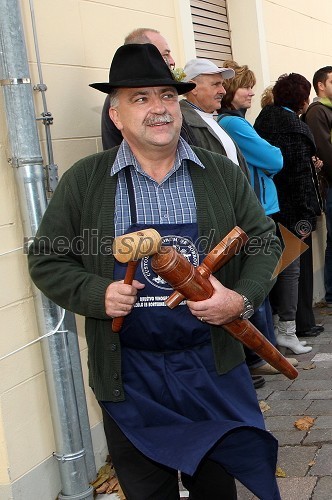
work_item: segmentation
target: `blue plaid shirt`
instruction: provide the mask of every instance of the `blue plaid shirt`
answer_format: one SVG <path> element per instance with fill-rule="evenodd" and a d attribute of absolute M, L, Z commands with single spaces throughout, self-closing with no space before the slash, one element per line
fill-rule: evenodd
<path fill-rule="evenodd" d="M 123 140 L 118 151 L 116 158 L 111 170 L 111 175 L 118 173 L 118 179 L 115 202 L 115 236 L 123 235 L 132 224 L 125 171 L 125 167 L 130 167 L 136 204 L 137 218 L 136 223 L 145 225 L 195 223 L 197 222 L 196 211 L 196 204 L 187 163 L 187 160 L 191 160 L 199 166 L 205 168 L 188 144 L 180 136 L 173 167 L 160 184 L 146 174 L 134 156 L 127 142 Z"/>

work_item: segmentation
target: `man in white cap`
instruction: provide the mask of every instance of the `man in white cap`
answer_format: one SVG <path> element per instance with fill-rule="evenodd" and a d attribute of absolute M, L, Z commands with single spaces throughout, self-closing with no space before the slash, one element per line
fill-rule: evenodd
<path fill-rule="evenodd" d="M 246 162 L 239 148 L 233 140 L 218 124 L 214 118 L 214 113 L 220 109 L 222 99 L 226 92 L 223 86 L 224 79 L 234 78 L 234 70 L 230 68 L 219 68 L 211 60 L 201 58 L 188 61 L 184 68 L 185 77 L 183 81 L 187 82 L 192 81 L 196 84 L 196 87 L 185 95 L 186 99 L 180 101 L 180 107 L 187 124 L 188 124 L 198 146 L 223 155 L 228 157 L 236 164 L 240 166 L 244 173 L 248 176 L 248 171 Z"/>

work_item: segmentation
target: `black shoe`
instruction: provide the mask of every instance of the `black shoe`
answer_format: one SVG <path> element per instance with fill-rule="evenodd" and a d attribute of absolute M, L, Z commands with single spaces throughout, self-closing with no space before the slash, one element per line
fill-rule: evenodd
<path fill-rule="evenodd" d="M 319 324 L 318 325 L 314 325 L 311 329 L 311 331 L 315 331 L 319 333 L 323 332 L 324 330 L 324 329 L 323 325 Z"/>
<path fill-rule="evenodd" d="M 253 383 L 255 389 L 256 389 L 260 388 L 264 386 L 266 381 L 265 380 L 261 375 L 251 375 L 251 376 Z"/>
<path fill-rule="evenodd" d="M 324 327 L 321 325 L 314 325 L 310 330 L 306 331 L 300 331 L 296 332 L 296 335 L 300 337 L 315 337 L 319 335 L 320 333 L 324 331 Z"/>

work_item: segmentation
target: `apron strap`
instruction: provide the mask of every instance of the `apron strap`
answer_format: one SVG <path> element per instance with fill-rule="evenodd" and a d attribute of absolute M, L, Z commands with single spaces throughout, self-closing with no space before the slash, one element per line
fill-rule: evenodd
<path fill-rule="evenodd" d="M 125 174 L 127 186 L 129 202 L 130 205 L 131 223 L 134 224 L 137 222 L 137 215 L 136 208 L 135 197 L 132 178 L 130 168 L 129 166 L 125 168 Z"/>

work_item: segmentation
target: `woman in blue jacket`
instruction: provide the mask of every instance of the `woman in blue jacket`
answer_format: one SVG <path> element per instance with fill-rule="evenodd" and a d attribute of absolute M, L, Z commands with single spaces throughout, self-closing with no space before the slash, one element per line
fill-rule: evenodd
<path fill-rule="evenodd" d="M 273 214 L 279 211 L 277 191 L 272 177 L 281 170 L 283 165 L 283 158 L 280 149 L 274 146 L 259 136 L 253 127 L 245 118 L 245 113 L 251 106 L 251 102 L 254 95 L 253 88 L 256 83 L 256 79 L 254 73 L 245 65 L 240 67 L 235 61 L 225 61 L 224 67 L 231 67 L 235 72 L 235 77 L 224 82 L 224 86 L 226 93 L 222 102 L 222 108 L 218 118 L 218 122 L 228 133 L 238 145 L 246 160 L 249 168 L 252 186 L 267 215 Z"/>

